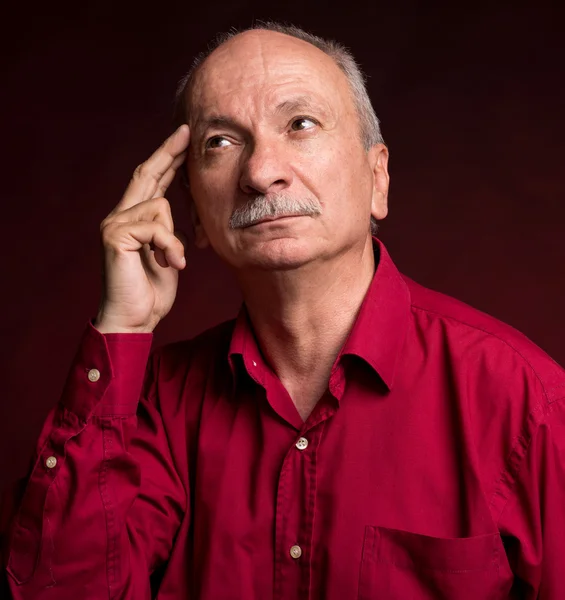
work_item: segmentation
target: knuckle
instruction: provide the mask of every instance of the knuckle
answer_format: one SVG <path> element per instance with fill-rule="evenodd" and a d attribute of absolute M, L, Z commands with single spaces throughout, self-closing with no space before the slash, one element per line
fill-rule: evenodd
<path fill-rule="evenodd" d="M 170 214 L 170 204 L 168 200 L 164 197 L 159 197 L 154 200 L 157 207 L 159 211 L 163 211 L 168 214 Z"/>
<path fill-rule="evenodd" d="M 133 178 L 137 180 L 152 179 L 157 180 L 159 176 L 154 173 L 151 166 L 146 162 L 144 162 L 137 166 L 134 172 Z"/>
<path fill-rule="evenodd" d="M 146 168 L 145 163 L 140 163 L 135 169 L 133 173 L 133 179 L 139 179 L 143 177 L 146 171 Z"/>
<path fill-rule="evenodd" d="M 120 225 L 113 221 L 109 221 L 102 227 L 101 225 L 101 234 L 102 242 L 106 245 L 111 245 L 112 241 L 115 236 L 116 229 Z"/>
<path fill-rule="evenodd" d="M 166 198 L 162 197 L 159 197 L 152 200 L 155 215 L 154 219 L 160 221 L 164 225 L 166 225 L 167 230 L 170 231 L 172 224 L 172 214 L 170 204 Z"/>
<path fill-rule="evenodd" d="M 107 228 L 111 225 L 112 221 L 111 217 L 109 216 L 102 220 L 102 222 L 100 224 L 100 232 L 103 233 L 104 233 Z"/>

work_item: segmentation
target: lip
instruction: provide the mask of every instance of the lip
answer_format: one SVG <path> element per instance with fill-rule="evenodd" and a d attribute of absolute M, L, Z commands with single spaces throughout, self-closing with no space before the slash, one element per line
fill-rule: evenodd
<path fill-rule="evenodd" d="M 248 226 L 247 228 L 251 228 L 255 227 L 269 223 L 286 219 L 291 219 L 305 216 L 307 215 L 295 214 L 291 214 L 287 215 L 281 215 L 274 217 L 266 217 Z"/>

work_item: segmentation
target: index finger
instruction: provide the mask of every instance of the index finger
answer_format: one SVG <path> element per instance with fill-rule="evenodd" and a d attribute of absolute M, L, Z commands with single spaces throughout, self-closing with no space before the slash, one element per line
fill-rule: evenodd
<path fill-rule="evenodd" d="M 137 167 L 131 180 L 118 206 L 120 210 L 125 210 L 139 203 L 152 198 L 158 188 L 163 176 L 171 167 L 177 158 L 185 151 L 189 144 L 190 134 L 188 125 L 183 124 L 159 147 L 149 159 Z"/>

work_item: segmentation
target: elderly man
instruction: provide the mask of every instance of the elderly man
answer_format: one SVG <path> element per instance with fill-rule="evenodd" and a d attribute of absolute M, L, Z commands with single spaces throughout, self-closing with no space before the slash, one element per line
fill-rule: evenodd
<path fill-rule="evenodd" d="M 185 123 L 136 171 L 125 195 L 100 228 L 105 252 L 105 289 L 98 316 L 87 328 L 60 402 L 43 427 L 33 467 L 11 523 L 6 553 L 8 584 L 15 599 L 316 599 L 429 599 L 478 600 L 509 598 L 555 600 L 565 598 L 565 372 L 517 331 L 455 300 L 426 289 L 399 274 L 382 243 L 370 235 L 387 213 L 388 155 L 358 67 L 345 49 L 295 29 L 269 24 L 221 39 L 213 50 L 201 58 L 179 88 L 178 111 Z M 235 273 L 245 299 L 238 319 L 149 355 L 153 328 L 170 311 L 185 258 L 164 194 L 180 166 L 187 170 L 197 246 L 211 246 Z"/>

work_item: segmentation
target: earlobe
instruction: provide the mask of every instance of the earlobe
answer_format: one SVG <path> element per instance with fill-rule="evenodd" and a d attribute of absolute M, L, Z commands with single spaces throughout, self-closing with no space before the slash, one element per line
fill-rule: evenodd
<path fill-rule="evenodd" d="M 373 175 L 373 190 L 371 208 L 371 214 L 375 219 L 380 220 L 384 219 L 388 213 L 388 191 L 389 185 L 388 162 L 388 148 L 383 144 L 377 144 L 371 148 L 369 152 Z"/>

